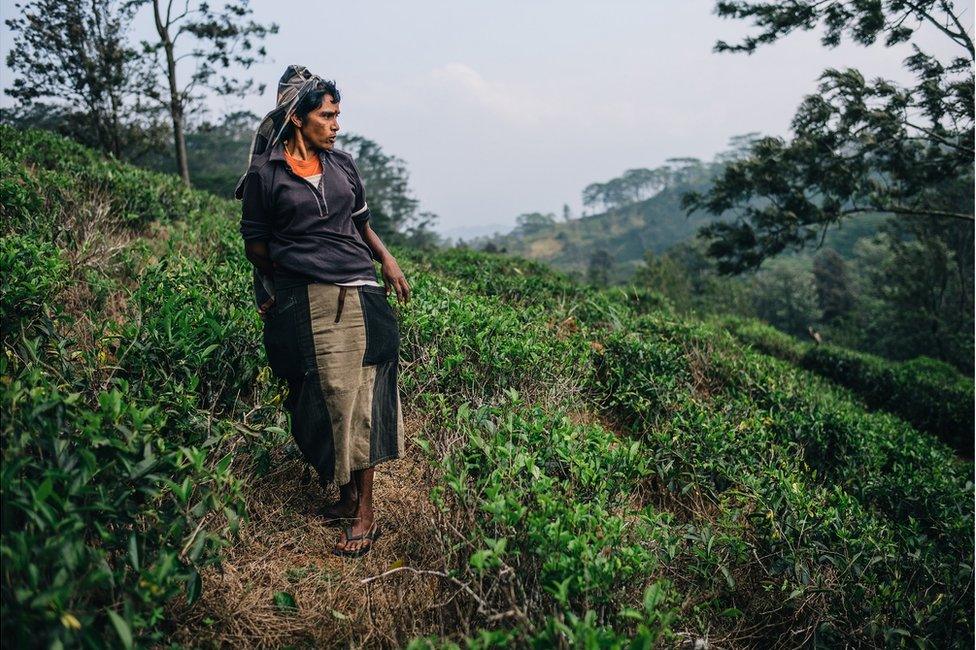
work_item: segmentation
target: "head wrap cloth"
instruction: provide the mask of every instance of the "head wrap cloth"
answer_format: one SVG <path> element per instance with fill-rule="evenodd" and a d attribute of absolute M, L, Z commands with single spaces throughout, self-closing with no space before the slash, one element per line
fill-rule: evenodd
<path fill-rule="evenodd" d="M 244 190 L 244 184 L 254 156 L 263 154 L 279 140 L 298 104 L 318 83 L 324 81 L 320 76 L 310 73 L 304 65 L 289 65 L 279 80 L 276 106 L 261 121 L 252 138 L 247 165 L 235 188 L 235 198 L 242 201 Z M 274 295 L 274 279 L 259 272 L 256 267 L 252 267 L 254 299 L 257 306 L 262 305 Z"/>
<path fill-rule="evenodd" d="M 276 106 L 261 121 L 252 138 L 247 166 L 235 189 L 235 198 L 241 200 L 243 196 L 244 182 L 254 156 L 262 154 L 278 141 L 298 104 L 318 82 L 324 82 L 322 78 L 309 72 L 305 66 L 292 64 L 288 66 L 278 82 Z"/>

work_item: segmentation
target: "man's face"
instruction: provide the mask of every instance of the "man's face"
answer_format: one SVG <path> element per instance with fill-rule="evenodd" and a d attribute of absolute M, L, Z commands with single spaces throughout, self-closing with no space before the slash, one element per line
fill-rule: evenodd
<path fill-rule="evenodd" d="M 335 138 L 339 131 L 338 116 L 340 112 L 339 104 L 333 101 L 332 95 L 326 94 L 320 106 L 309 113 L 305 120 L 303 125 L 299 126 L 299 120 L 296 115 L 291 117 L 292 121 L 301 132 L 306 142 L 319 149 L 333 149 L 335 142 Z"/>

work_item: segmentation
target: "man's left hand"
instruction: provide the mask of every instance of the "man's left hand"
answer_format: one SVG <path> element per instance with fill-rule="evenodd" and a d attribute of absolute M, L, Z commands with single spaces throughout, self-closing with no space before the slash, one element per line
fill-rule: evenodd
<path fill-rule="evenodd" d="M 270 299 L 258 307 L 258 313 L 262 320 L 264 320 L 267 314 L 270 309 L 275 303 L 275 296 L 272 296 Z"/>
<path fill-rule="evenodd" d="M 391 288 L 395 291 L 398 299 L 402 303 L 406 303 L 409 299 L 410 289 L 404 275 L 395 259 L 391 256 L 387 260 L 383 262 L 381 269 L 384 280 L 386 295 L 389 295 Z"/>

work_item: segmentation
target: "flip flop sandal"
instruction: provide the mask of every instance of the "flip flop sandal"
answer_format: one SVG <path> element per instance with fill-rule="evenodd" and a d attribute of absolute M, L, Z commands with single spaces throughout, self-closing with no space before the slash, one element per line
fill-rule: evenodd
<path fill-rule="evenodd" d="M 336 547 L 332 549 L 333 554 L 344 557 L 359 557 L 369 552 L 376 540 L 380 537 L 382 532 L 379 526 L 375 522 L 370 530 L 360 535 L 352 536 L 352 526 L 344 526 L 346 541 L 354 541 L 364 539 L 369 539 L 371 543 L 354 551 L 347 551 Z"/>

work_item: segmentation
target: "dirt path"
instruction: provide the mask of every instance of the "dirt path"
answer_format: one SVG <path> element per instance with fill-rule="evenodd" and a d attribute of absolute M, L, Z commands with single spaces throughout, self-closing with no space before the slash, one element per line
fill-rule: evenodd
<path fill-rule="evenodd" d="M 307 488 L 301 484 L 301 460 L 287 458 L 284 449 L 275 452 L 275 469 L 248 486 L 246 497 L 251 520 L 242 527 L 237 543 L 224 552 L 223 572 L 212 570 L 203 575 L 203 595 L 192 609 L 180 604 L 172 617 L 181 624 L 169 640 L 194 646 L 277 647 L 284 645 L 361 645 L 399 647 L 409 638 L 441 631 L 439 602 L 451 597 L 452 588 L 435 576 L 418 576 L 404 570 L 364 585 L 361 580 L 404 565 L 417 568 L 442 569 L 438 542 L 429 538 L 438 516 L 429 499 L 432 472 L 412 441 L 420 422 L 407 415 L 406 457 L 376 466 L 374 482 L 374 505 L 383 534 L 370 553 L 360 559 L 341 558 L 330 553 L 339 532 L 313 513 L 317 507 L 337 499 L 337 489 L 322 490 L 314 480 Z M 297 613 L 284 612 L 274 601 L 277 592 L 290 593 L 297 606 Z"/>

